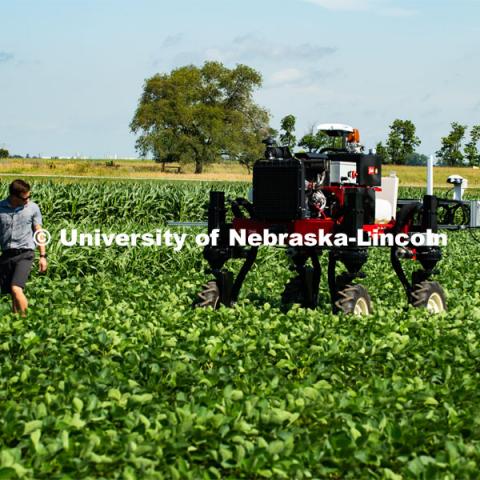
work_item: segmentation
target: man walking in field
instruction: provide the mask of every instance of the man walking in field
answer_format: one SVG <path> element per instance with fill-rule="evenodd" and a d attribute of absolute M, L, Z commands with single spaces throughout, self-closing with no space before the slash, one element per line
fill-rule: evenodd
<path fill-rule="evenodd" d="M 42 218 L 40 210 L 37 204 L 30 201 L 30 185 L 22 180 L 14 180 L 9 187 L 9 197 L 0 202 L 0 248 L 2 252 L 0 259 L 0 285 L 2 293 L 10 293 L 12 297 L 12 311 L 24 315 L 28 305 L 27 299 L 24 293 L 25 286 L 31 270 L 35 256 L 34 232 L 42 229 Z M 45 245 L 39 245 L 40 256 L 39 267 L 39 272 L 45 272 L 47 268 L 47 257 L 45 251 Z"/>

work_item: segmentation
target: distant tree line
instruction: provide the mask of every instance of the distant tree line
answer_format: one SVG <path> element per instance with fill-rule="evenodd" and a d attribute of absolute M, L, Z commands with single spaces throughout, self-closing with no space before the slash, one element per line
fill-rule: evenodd
<path fill-rule="evenodd" d="M 441 148 L 436 153 L 436 155 L 442 165 L 455 166 L 480 166 L 480 153 L 478 148 L 478 144 L 480 140 L 480 125 L 471 126 L 469 138 L 467 135 L 468 127 L 455 122 L 451 123 L 451 130 L 449 134 L 441 139 Z"/>
<path fill-rule="evenodd" d="M 415 150 L 422 143 L 416 134 L 416 128 L 412 121 L 397 119 L 389 126 L 390 130 L 386 142 L 378 142 L 376 146 L 376 153 L 380 155 L 384 164 L 405 165 L 426 165 L 428 157 Z M 470 130 L 470 135 L 467 142 L 467 126 L 452 122 L 450 133 L 441 139 L 442 146 L 436 153 L 438 165 L 451 166 L 480 166 L 480 152 L 478 146 L 480 139 L 480 125 L 474 125 Z M 292 115 L 288 115 L 280 121 L 281 129 L 278 139 L 281 144 L 292 149 L 297 146 L 309 152 L 316 151 L 330 143 L 331 139 L 321 131 L 316 132 L 313 126 L 296 144 L 295 127 L 296 118 Z"/>
<path fill-rule="evenodd" d="M 8 150 L 4 148 L 0 148 L 0 159 L 4 159 L 8 158 L 15 159 L 21 159 L 26 158 L 24 159 L 36 158 L 38 157 L 32 156 L 31 155 L 27 153 L 24 158 L 22 155 L 16 154 L 11 154 Z M 49 157 L 52 159 L 57 159 L 60 157 Z"/>
<path fill-rule="evenodd" d="M 436 158 L 439 165 L 448 166 L 480 166 L 480 153 L 478 148 L 478 144 L 480 140 L 480 125 L 474 125 L 470 131 L 470 136 L 467 143 L 467 126 L 454 122 L 451 125 L 451 130 L 449 134 L 441 138 L 441 147 L 436 153 Z M 426 155 L 418 154 L 414 149 L 422 143 L 415 134 L 415 125 L 410 121 L 396 119 L 390 127 L 390 133 L 384 146 L 380 141 L 377 145 L 376 150 L 383 158 L 384 163 L 415 165 L 425 165 L 427 159 Z"/>
<path fill-rule="evenodd" d="M 415 148 L 420 145 L 421 141 L 416 135 L 416 128 L 412 121 L 396 119 L 390 126 L 390 131 L 387 139 L 385 145 L 380 141 L 376 146 L 376 153 L 382 157 L 382 161 L 386 164 L 407 165 L 425 165 L 427 160 L 427 156 L 416 152 Z M 281 120 L 281 131 L 279 139 L 283 146 L 287 146 L 292 149 L 296 146 L 309 152 L 317 151 L 326 146 L 341 146 L 339 145 L 331 145 L 332 141 L 324 132 L 316 131 L 313 126 L 310 129 L 296 144 L 296 138 L 294 134 L 295 122 L 295 117 L 288 115 Z"/>

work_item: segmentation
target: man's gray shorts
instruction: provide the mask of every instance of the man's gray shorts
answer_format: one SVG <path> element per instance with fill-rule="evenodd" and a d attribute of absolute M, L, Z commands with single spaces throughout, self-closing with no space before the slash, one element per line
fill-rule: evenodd
<path fill-rule="evenodd" d="M 33 263 L 35 256 L 34 250 L 19 249 L 5 250 L 0 257 L 0 286 L 2 294 L 11 293 L 11 286 L 13 285 L 18 286 L 24 289 L 30 273 L 31 272 Z"/>

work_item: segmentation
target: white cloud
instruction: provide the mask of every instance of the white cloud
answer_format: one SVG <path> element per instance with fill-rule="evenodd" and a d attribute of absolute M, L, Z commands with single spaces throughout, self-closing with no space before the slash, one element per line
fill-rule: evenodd
<path fill-rule="evenodd" d="M 287 62 L 306 63 L 316 62 L 323 58 L 334 54 L 337 50 L 335 47 L 318 45 L 310 43 L 292 44 L 277 43 L 259 35 L 253 34 L 248 34 L 234 38 L 231 42 L 225 42 L 220 46 L 212 46 L 202 50 L 192 51 L 185 51 L 177 53 L 172 61 L 176 65 L 188 63 L 200 64 L 205 60 L 213 60 L 222 62 L 227 64 L 232 63 L 245 62 L 248 64 L 255 62 L 260 63 L 263 70 L 266 64 L 277 65 L 279 61 L 283 64 Z"/>
<path fill-rule="evenodd" d="M 326 80 L 333 77 L 339 77 L 343 72 L 339 68 L 321 71 L 309 68 L 305 69 L 300 69 L 293 67 L 287 67 L 274 72 L 269 76 L 266 87 L 272 87 L 276 88 L 285 86 L 302 88 L 303 91 L 320 88 L 320 85 Z"/>
<path fill-rule="evenodd" d="M 417 11 L 408 9 L 393 7 L 389 7 L 387 8 L 379 9 L 377 13 L 384 16 L 397 17 L 409 17 L 413 16 L 417 14 Z"/>
<path fill-rule="evenodd" d="M 292 45 L 294 44 L 287 45 L 279 43 L 274 43 L 263 37 L 253 34 L 248 34 L 233 39 L 233 46 L 231 52 L 237 56 L 252 58 L 254 57 L 264 59 L 283 60 L 283 61 L 291 59 L 308 61 L 318 59 L 335 52 L 336 48 L 328 46 L 320 46 L 307 43 Z"/>
<path fill-rule="evenodd" d="M 297 83 L 305 78 L 305 73 L 296 68 L 286 68 L 273 73 L 270 80 L 271 80 L 272 85 L 283 85 L 288 84 Z"/>
<path fill-rule="evenodd" d="M 383 16 L 400 17 L 408 17 L 418 13 L 414 10 L 393 6 L 391 0 L 303 0 L 332 11 L 369 11 Z"/>
<path fill-rule="evenodd" d="M 371 8 L 372 1 L 368 0 L 305 0 L 311 3 L 318 5 L 326 9 L 331 10 L 359 11 L 363 10 L 367 10 Z"/>

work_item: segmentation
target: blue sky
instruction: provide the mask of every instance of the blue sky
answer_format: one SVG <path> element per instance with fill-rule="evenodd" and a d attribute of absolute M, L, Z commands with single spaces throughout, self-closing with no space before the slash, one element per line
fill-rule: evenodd
<path fill-rule="evenodd" d="M 255 95 L 256 100 L 271 112 L 274 128 L 285 114 L 297 116 L 297 136 L 301 136 L 313 123 L 338 122 L 350 124 L 360 129 L 363 143 L 370 147 L 387 136 L 389 124 L 396 118 L 413 120 L 422 141 L 419 151 L 429 154 L 437 150 L 452 121 L 471 125 L 480 123 L 480 0 L 201 0 L 154 1 L 148 0 L 0 0 L 0 145 L 17 154 L 70 155 L 77 154 L 102 158 L 108 155 L 135 156 L 135 139 L 128 127 L 134 113 L 145 79 L 158 72 L 167 72 L 175 67 L 191 63 L 200 65 L 206 60 L 220 60 L 228 66 L 244 63 L 261 71 L 264 85 Z"/>

